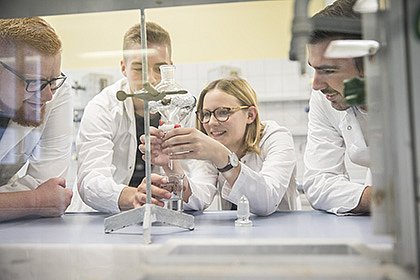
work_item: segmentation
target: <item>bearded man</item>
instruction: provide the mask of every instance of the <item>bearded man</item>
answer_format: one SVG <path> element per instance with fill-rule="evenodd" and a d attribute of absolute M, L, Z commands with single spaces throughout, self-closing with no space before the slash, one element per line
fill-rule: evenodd
<path fill-rule="evenodd" d="M 71 87 L 65 83 L 66 77 L 61 71 L 61 41 L 52 27 L 41 18 L 0 19 L 0 221 L 30 216 L 37 217 L 52 217 L 62 215 L 70 203 L 73 191 L 66 189 L 65 177 L 68 169 L 71 152 L 72 132 L 72 120 Z"/>

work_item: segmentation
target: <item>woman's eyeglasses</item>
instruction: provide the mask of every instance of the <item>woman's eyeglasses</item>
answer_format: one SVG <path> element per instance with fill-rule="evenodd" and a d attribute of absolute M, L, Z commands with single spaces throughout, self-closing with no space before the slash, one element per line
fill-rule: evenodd
<path fill-rule="evenodd" d="M 239 106 L 237 107 L 232 108 L 226 107 L 220 107 L 213 110 L 212 111 L 208 110 L 196 111 L 197 118 L 198 118 L 201 123 L 205 124 L 209 122 L 212 114 L 213 116 L 214 114 L 215 119 L 220 122 L 226 122 L 232 114 L 240 110 L 247 109 L 251 106 Z"/>
<path fill-rule="evenodd" d="M 65 74 L 61 72 L 61 76 L 50 80 L 44 79 L 26 79 L 23 75 L 19 74 L 16 70 L 4 63 L 0 61 L 0 64 L 7 70 L 13 74 L 26 83 L 26 86 L 25 90 L 29 93 L 33 93 L 40 92 L 49 85 L 50 85 L 51 92 L 52 91 L 56 90 L 62 86 L 67 78 Z"/>

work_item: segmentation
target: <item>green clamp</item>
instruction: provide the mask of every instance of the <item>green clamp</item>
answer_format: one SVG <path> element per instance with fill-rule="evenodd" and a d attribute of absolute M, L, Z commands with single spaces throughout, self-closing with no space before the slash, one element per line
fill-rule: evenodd
<path fill-rule="evenodd" d="M 344 83 L 344 95 L 346 100 L 349 105 L 365 105 L 366 103 L 366 99 L 365 84 L 364 79 L 356 78 L 352 78 L 354 79 L 345 80 Z"/>

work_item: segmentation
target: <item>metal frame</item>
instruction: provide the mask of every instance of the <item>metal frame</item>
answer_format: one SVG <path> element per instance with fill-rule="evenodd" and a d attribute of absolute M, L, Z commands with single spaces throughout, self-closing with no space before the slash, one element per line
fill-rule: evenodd
<path fill-rule="evenodd" d="M 363 14 L 363 32 L 365 39 L 373 39 L 381 42 L 381 48 L 374 58 L 365 60 L 369 111 L 369 121 L 370 129 L 369 140 L 371 155 L 373 179 L 376 188 L 373 200 L 373 220 L 375 228 L 378 233 L 391 233 L 395 236 L 394 261 L 415 275 L 419 276 L 419 241 L 418 232 L 419 228 L 418 207 L 416 203 L 416 185 L 417 177 L 420 173 L 414 169 L 419 161 L 415 156 L 416 147 L 420 147 L 420 143 L 414 142 L 416 132 L 413 128 L 417 113 L 412 103 L 413 98 L 416 99 L 420 88 L 411 86 L 409 81 L 416 79 L 415 72 L 410 66 L 416 59 L 407 43 L 412 36 L 407 4 L 413 5 L 417 0 L 410 0 L 400 1 L 389 1 L 389 7 L 382 6 L 380 11 L 374 14 Z M 420 61 L 417 57 L 417 70 L 418 74 Z M 417 41 L 417 51 L 419 46 Z"/>
<path fill-rule="evenodd" d="M 0 0 L 0 18 L 12 18 L 19 17 L 40 16 L 87 13 L 137 9 L 144 9 L 164 7 L 169 7 L 193 5 L 239 2 L 250 2 L 256 0 L 171 0 Z"/>
<path fill-rule="evenodd" d="M 419 55 L 420 51 L 419 38 L 415 39 L 414 20 L 420 8 L 418 0 L 390 0 L 381 2 L 389 3 L 390 9 L 382 14 L 378 14 L 378 25 L 374 31 L 379 31 L 371 37 L 377 37 L 384 43 L 384 47 L 378 55 L 377 60 L 383 59 L 378 69 L 371 70 L 382 72 L 376 84 L 372 78 L 368 83 L 373 94 L 383 95 L 381 111 L 385 115 L 376 115 L 376 117 L 383 116 L 383 121 L 392 131 L 386 132 L 383 154 L 379 154 L 384 164 L 383 169 L 377 169 L 376 179 L 380 173 L 389 176 L 389 185 L 385 188 L 396 190 L 385 195 L 385 199 L 393 199 L 395 203 L 395 208 L 390 208 L 381 216 L 385 220 L 394 219 L 395 223 L 379 230 L 387 232 L 394 230 L 397 238 L 395 253 L 395 261 L 419 276 L 420 220 L 419 214 L 420 210 L 420 182 L 418 178 L 420 174 L 420 113 L 418 109 L 420 105 L 420 63 Z M 253 0 L 236 1 L 232 0 L 209 0 L 203 1 L 197 0 L 118 0 L 1 0 L 0 5 L 0 18 L 55 15 L 137 9 L 236 2 L 245 2 Z M 301 3 L 305 0 L 294 0 Z M 382 26 L 387 26 L 386 31 Z"/>
<path fill-rule="evenodd" d="M 395 238 L 394 261 L 414 274 L 420 277 L 420 233 L 420 194 L 420 130 L 420 114 L 416 108 L 420 108 L 420 63 L 420 27 L 415 26 L 420 24 L 420 3 L 416 0 L 391 0 L 379 2 L 379 12 L 363 14 L 362 26 L 364 39 L 372 39 L 381 43 L 381 48 L 375 56 L 365 59 L 365 72 L 367 83 L 369 114 L 369 138 L 372 170 L 375 189 L 372 213 L 374 225 L 378 233 L 392 234 Z M 293 35 L 290 52 L 290 59 L 299 60 L 301 64 L 301 72 L 304 73 L 306 60 L 304 49 L 308 34 L 313 27 L 308 25 L 309 19 L 305 18 L 309 0 L 295 0 L 295 16 L 293 22 Z"/>
<path fill-rule="evenodd" d="M 408 74 L 407 81 L 407 85 L 410 95 L 408 100 L 410 107 L 411 126 L 413 146 L 412 156 L 414 157 L 413 167 L 414 173 L 413 179 L 414 187 L 411 193 L 401 192 L 402 197 L 400 203 L 403 212 L 401 216 L 403 223 L 401 230 L 402 232 L 402 243 L 397 252 L 397 258 L 400 257 L 407 262 L 401 264 L 405 266 L 414 265 L 412 269 L 420 278 L 420 182 L 419 178 L 420 174 L 420 111 L 417 109 L 420 108 L 420 35 L 419 31 L 420 15 L 420 2 L 417 0 L 407 0 L 403 7 L 405 16 L 401 17 L 405 19 L 407 54 L 406 52 L 407 70 Z M 415 203 L 411 212 L 411 206 L 406 210 L 405 199 Z M 406 220 L 406 211 L 410 220 Z M 399 15 L 392 19 L 396 20 Z M 411 222 L 410 226 L 405 224 Z M 399 3 L 397 0 L 395 4 Z"/>

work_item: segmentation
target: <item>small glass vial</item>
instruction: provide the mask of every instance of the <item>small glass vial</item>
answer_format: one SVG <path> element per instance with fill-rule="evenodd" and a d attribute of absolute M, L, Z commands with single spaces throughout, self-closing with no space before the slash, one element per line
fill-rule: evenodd
<path fill-rule="evenodd" d="M 235 222 L 235 226 L 245 227 L 249 227 L 252 226 L 252 221 L 249 219 L 250 215 L 249 202 L 245 195 L 242 195 L 238 203 L 237 208 L 237 215 L 238 219 Z"/>

